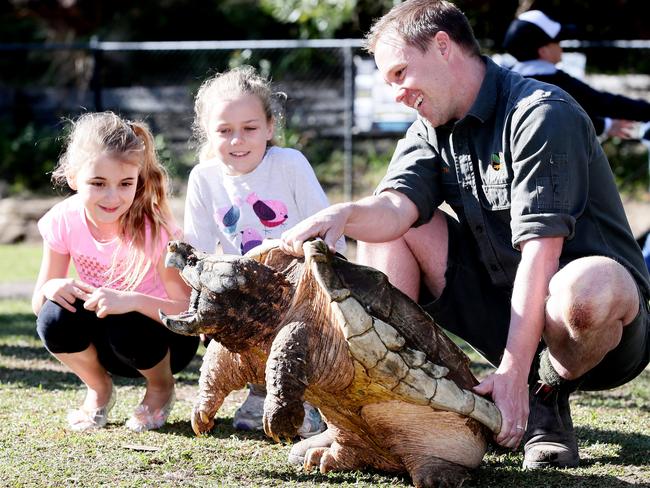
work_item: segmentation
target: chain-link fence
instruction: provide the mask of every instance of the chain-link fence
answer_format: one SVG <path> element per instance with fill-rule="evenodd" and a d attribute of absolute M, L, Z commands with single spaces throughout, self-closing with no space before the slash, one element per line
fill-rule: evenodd
<path fill-rule="evenodd" d="M 16 167 L 20 168 L 25 187 L 37 186 L 39 178 L 52 168 L 60 147 L 57 138 L 63 129 L 62 119 L 73 117 L 83 111 L 112 110 L 128 118 L 146 120 L 158 136 L 159 151 L 175 176 L 185 176 L 194 162 L 195 155 L 191 143 L 191 129 L 193 118 L 193 98 L 202 81 L 212 74 L 243 64 L 250 64 L 272 80 L 275 89 L 288 94 L 283 120 L 284 144 L 301 149 L 316 168 L 325 186 L 337 185 L 346 199 L 367 191 L 373 182 L 362 183 L 369 165 L 386 165 L 396 138 L 415 115 L 406 113 L 386 96 L 378 99 L 376 89 L 383 84 L 373 73 L 373 62 L 364 52 L 359 39 L 315 40 L 144 42 L 98 42 L 58 45 L 0 44 L 0 151 L 7 155 L 0 163 L 4 180 Z M 594 46 L 574 41 L 565 48 L 580 49 L 606 48 L 626 52 L 648 49 L 650 43 Z"/>
<path fill-rule="evenodd" d="M 328 152 L 326 141 L 332 142 L 331 147 L 339 147 L 343 160 L 340 164 L 345 197 L 352 197 L 352 138 L 355 131 L 353 117 L 354 89 L 354 57 L 363 56 L 360 40 L 306 41 L 239 41 L 130 43 L 93 41 L 87 44 L 61 45 L 2 45 L 0 105 L 15 125 L 24 125 L 28 119 L 38 126 L 61 128 L 61 119 L 72 117 L 84 111 L 112 110 L 128 118 L 147 120 L 173 159 L 182 161 L 192 158 L 191 129 L 193 118 L 193 98 L 202 81 L 211 75 L 238 65 L 249 64 L 271 79 L 275 90 L 286 92 L 288 96 L 283 112 L 284 144 L 307 147 L 313 144 L 323 152 Z M 313 165 L 327 160 L 327 154 L 317 154 Z"/>

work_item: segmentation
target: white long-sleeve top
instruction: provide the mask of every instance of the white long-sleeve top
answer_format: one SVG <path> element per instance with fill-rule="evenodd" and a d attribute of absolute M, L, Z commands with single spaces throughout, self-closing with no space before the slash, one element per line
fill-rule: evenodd
<path fill-rule="evenodd" d="M 328 200 L 310 165 L 301 152 L 294 149 L 271 146 L 260 163 L 251 173 L 235 176 L 226 174 L 224 165 L 217 159 L 202 162 L 193 168 L 189 176 L 184 216 L 184 228 L 185 240 L 199 250 L 212 253 L 217 251 L 219 243 L 225 254 L 243 254 L 261 243 L 265 238 L 279 238 L 284 231 L 329 205 Z M 340 253 L 345 250 L 345 242 L 342 237 L 336 245 Z"/>

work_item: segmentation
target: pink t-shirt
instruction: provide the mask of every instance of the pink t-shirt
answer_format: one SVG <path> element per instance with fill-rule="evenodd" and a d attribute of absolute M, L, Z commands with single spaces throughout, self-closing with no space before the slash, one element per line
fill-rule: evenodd
<path fill-rule="evenodd" d="M 113 256 L 119 243 L 118 239 L 103 243 L 98 241 L 93 237 L 89 228 L 82 202 L 76 194 L 58 203 L 45 214 L 38 222 L 38 228 L 46 244 L 55 252 L 70 255 L 80 279 L 89 284 L 96 287 L 105 286 L 115 289 L 121 289 L 121 282 L 107 284 L 111 264 L 113 260 Z M 162 230 L 161 239 L 151 258 L 151 264 L 144 277 L 134 290 L 147 295 L 162 298 L 168 297 L 157 269 L 157 263 L 164 253 L 169 236 L 166 231 Z M 126 254 L 126 249 L 122 248 L 117 262 L 123 262 Z M 148 248 L 151 237 L 147 223 L 146 243 Z"/>

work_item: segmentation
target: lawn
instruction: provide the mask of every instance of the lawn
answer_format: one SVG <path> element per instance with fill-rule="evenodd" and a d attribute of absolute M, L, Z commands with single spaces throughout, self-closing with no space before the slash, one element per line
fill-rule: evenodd
<path fill-rule="evenodd" d="M 275 444 L 260 434 L 235 431 L 231 426 L 232 414 L 244 392 L 235 392 L 220 411 L 218 427 L 207 437 L 195 438 L 188 421 L 197 383 L 200 356 L 178 378 L 178 401 L 167 425 L 159 431 L 135 434 L 123 426 L 143 391 L 141 383 L 117 378 L 118 400 L 107 428 L 95 433 L 79 434 L 65 431 L 66 410 L 79 404 L 84 396 L 78 381 L 47 354 L 34 331 L 34 319 L 27 300 L 0 300 L 0 486 L 17 487 L 106 486 L 129 487 L 290 486 L 409 487 L 411 482 L 407 478 L 372 472 L 334 473 L 327 475 L 305 473 L 287 464 L 288 445 Z M 535 487 L 650 486 L 650 370 L 646 370 L 639 378 L 624 387 L 608 392 L 576 395 L 572 403 L 583 462 L 580 468 L 539 473 L 521 471 L 522 453 L 493 449 L 489 451 L 482 465 L 464 487 Z M 485 374 L 486 365 L 475 361 L 476 374 Z"/>
<path fill-rule="evenodd" d="M 30 244 L 10 245 L 4 244 L 0 245 L 0 283 L 7 282 L 20 282 L 35 281 L 38 274 L 42 251 L 42 244 L 38 243 L 28 243 Z"/>

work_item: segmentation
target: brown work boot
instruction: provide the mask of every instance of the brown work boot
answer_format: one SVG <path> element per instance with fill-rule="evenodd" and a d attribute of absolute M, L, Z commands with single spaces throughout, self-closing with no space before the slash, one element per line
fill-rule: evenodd
<path fill-rule="evenodd" d="M 555 467 L 576 467 L 579 463 L 579 458 L 576 439 L 570 413 L 569 396 L 571 389 L 565 386 L 553 387 L 539 381 L 530 391 L 530 411 L 528 424 L 524 440 L 525 441 L 523 469 L 535 469 Z"/>

